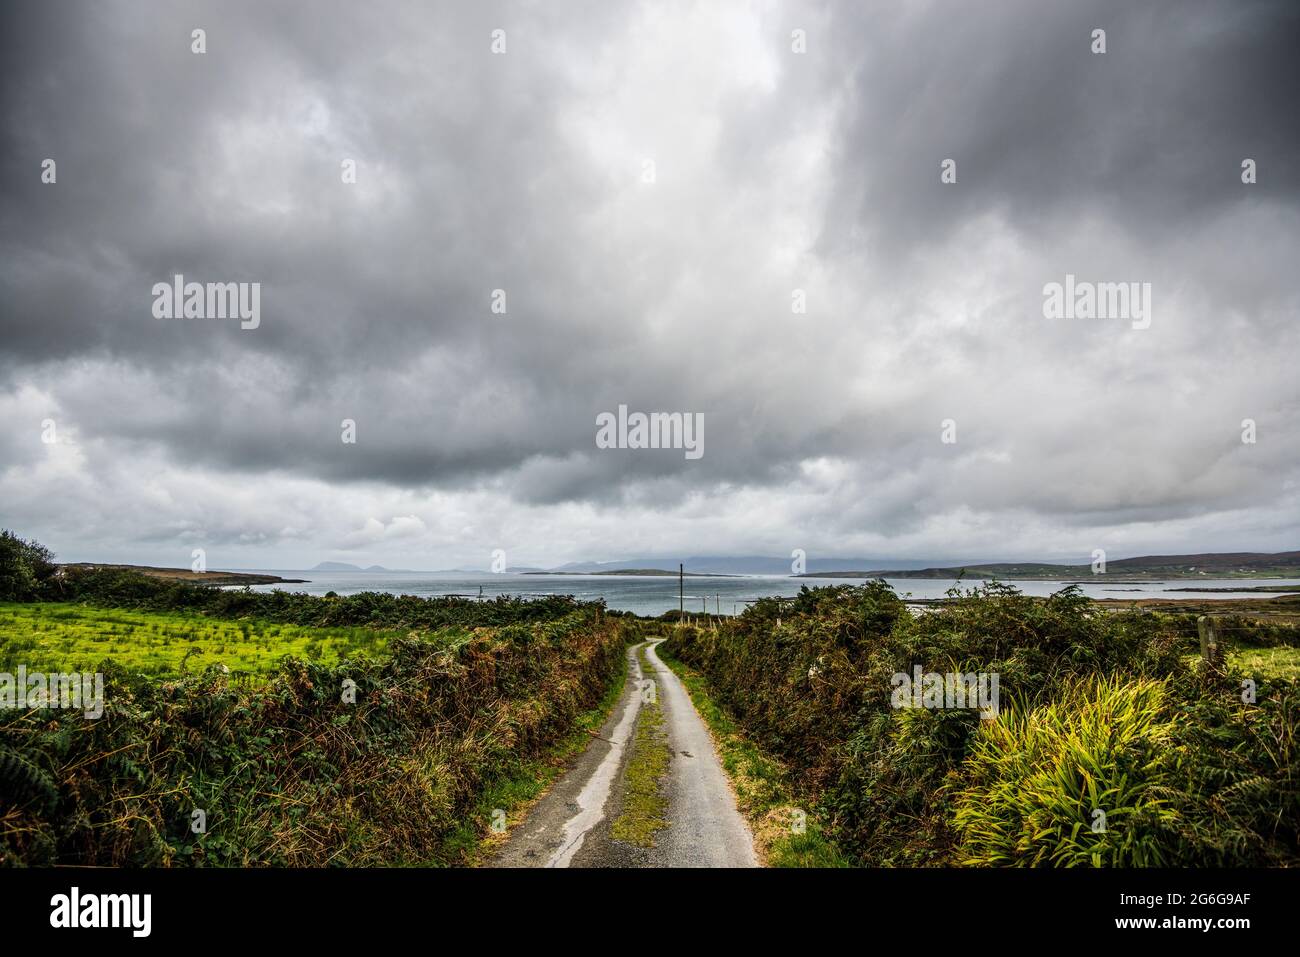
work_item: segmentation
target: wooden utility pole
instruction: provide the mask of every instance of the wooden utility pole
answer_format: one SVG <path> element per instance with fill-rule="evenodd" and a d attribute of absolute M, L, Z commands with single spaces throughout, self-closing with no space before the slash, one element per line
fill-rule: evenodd
<path fill-rule="evenodd" d="M 684 614 L 684 563 L 679 563 L 679 615 Z"/>

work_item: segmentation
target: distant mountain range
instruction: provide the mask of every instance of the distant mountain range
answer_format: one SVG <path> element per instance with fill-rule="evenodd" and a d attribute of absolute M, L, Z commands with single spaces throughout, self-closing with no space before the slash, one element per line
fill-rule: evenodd
<path fill-rule="evenodd" d="M 757 556 L 693 556 L 680 560 L 686 572 L 696 574 L 727 575 L 792 575 L 792 558 Z M 577 562 L 569 563 L 547 570 L 558 573 L 611 573 L 630 570 L 642 571 L 659 570 L 677 573 L 679 559 L 645 558 L 631 558 L 614 562 Z M 806 562 L 806 570 L 812 572 L 829 572 L 878 567 L 888 560 L 856 558 L 838 559 L 832 558 L 824 559 L 808 558 Z M 923 561 L 907 562 L 893 561 L 892 566 L 907 568 L 922 568 L 931 563 Z"/>
<path fill-rule="evenodd" d="M 488 573 L 485 569 L 461 568 L 425 570 L 421 569 L 396 569 L 378 565 L 363 567 L 345 562 L 323 561 L 307 571 L 371 573 L 389 573 L 464 576 L 480 576 Z M 528 573 L 541 573 L 547 570 L 530 566 L 511 566 L 506 571 L 511 574 Z"/>
<path fill-rule="evenodd" d="M 677 574 L 679 562 L 684 564 L 686 573 L 696 575 L 792 575 L 792 559 L 761 556 L 695 556 L 684 559 L 638 558 L 607 562 L 573 562 L 550 568 L 535 566 L 509 566 L 506 571 L 512 574 L 644 574 L 656 572 Z M 828 572 L 876 567 L 887 561 L 893 566 L 918 569 L 934 562 L 918 561 L 913 562 L 878 559 L 849 558 L 845 559 L 809 559 L 806 563 L 806 570 Z M 325 561 L 316 565 L 311 571 L 362 572 L 404 572 L 409 570 L 388 568 L 378 565 L 363 567 L 344 562 Z M 429 571 L 428 574 L 484 574 L 486 569 L 455 568 Z"/>
<path fill-rule="evenodd" d="M 807 558 L 801 577 L 820 578 L 1007 579 L 1092 579 L 1091 565 L 1028 561 L 1018 562 L 945 562 L 855 558 Z M 1167 578 L 1229 578 L 1300 577 L 1300 550 L 1277 553 L 1214 553 L 1149 556 L 1111 560 L 1105 567 L 1109 577 L 1148 580 Z M 678 559 L 633 558 L 609 562 L 572 562 L 551 568 L 509 566 L 509 574 L 561 574 L 665 576 L 678 573 Z M 766 556 L 691 556 L 680 561 L 688 575 L 756 575 L 793 576 L 792 559 Z M 344 562 L 324 561 L 310 571 L 367 573 L 410 572 L 377 565 L 363 567 Z M 483 575 L 486 570 L 457 568 L 426 572 L 422 574 Z"/>
<path fill-rule="evenodd" d="M 1211 553 L 1136 557 L 1105 562 L 1105 574 L 1110 577 L 1143 580 L 1203 578 L 1229 578 L 1300 577 L 1300 551 L 1276 553 Z M 818 578 L 822 577 L 944 579 L 956 578 L 975 579 L 1091 579 L 1094 575 L 1091 564 L 1013 563 L 984 563 L 915 569 L 881 569 L 832 573 L 810 572 L 801 577 Z"/>
<path fill-rule="evenodd" d="M 675 577 L 679 576 L 679 571 L 650 568 L 620 568 L 613 570 L 605 570 L 589 572 L 527 570 L 521 574 L 545 576 L 552 575 L 632 576 L 645 577 Z M 681 572 L 687 577 L 734 577 L 727 574 L 719 573 Z M 510 571 L 519 571 L 517 568 Z"/>

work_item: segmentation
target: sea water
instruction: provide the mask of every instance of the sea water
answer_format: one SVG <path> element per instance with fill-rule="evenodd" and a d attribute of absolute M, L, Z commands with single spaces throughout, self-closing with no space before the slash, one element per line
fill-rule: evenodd
<path fill-rule="evenodd" d="M 384 572 L 255 570 L 285 578 L 308 579 L 307 583 L 254 586 L 255 591 L 281 589 L 322 595 L 331 590 L 342 596 L 367 591 L 427 596 L 456 594 L 471 597 L 570 595 L 582 600 L 604 599 L 608 608 L 653 616 L 678 607 L 678 577 L 587 575 L 473 574 L 453 575 L 418 572 Z M 1270 594 L 1236 590 L 1229 592 L 1190 592 L 1187 587 L 1245 589 L 1258 585 L 1300 585 L 1300 579 L 1180 579 L 1135 583 L 1118 576 L 1097 576 L 1093 579 L 1015 581 L 1010 583 L 1027 595 L 1048 596 L 1076 580 L 1085 595 L 1095 598 L 1267 599 Z M 796 595 L 802 586 L 813 587 L 837 584 L 862 585 L 863 579 L 797 578 L 788 576 L 688 577 L 684 581 L 686 611 L 731 614 L 743 611 L 746 604 L 764 597 Z M 977 580 L 932 579 L 886 579 L 900 596 L 916 599 L 942 598 L 953 586 L 972 587 L 981 584 Z"/>

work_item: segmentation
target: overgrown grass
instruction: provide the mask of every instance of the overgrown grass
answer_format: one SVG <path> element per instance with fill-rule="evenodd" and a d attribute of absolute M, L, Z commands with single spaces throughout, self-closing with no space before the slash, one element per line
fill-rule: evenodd
<path fill-rule="evenodd" d="M 655 833 L 669 825 L 665 817 L 667 804 L 664 786 L 671 758 L 662 711 L 656 695 L 652 700 L 644 701 L 638 716 L 631 751 L 623 772 L 622 803 L 617 817 L 611 822 L 610 833 L 613 839 L 641 847 L 655 847 Z M 643 675 L 651 671 L 643 644 L 637 651 Z"/>
<path fill-rule="evenodd" d="M 1288 646 L 1280 646 L 1259 648 L 1243 646 L 1230 647 L 1227 653 L 1229 663 L 1245 675 L 1294 681 L 1300 680 L 1300 648 Z"/>
<path fill-rule="evenodd" d="M 954 824 L 961 838 L 957 863 L 970 865 L 1159 866 L 1170 864 L 1163 833 L 1177 817 L 1169 798 L 1174 782 L 1168 755 L 1174 736 L 1173 717 L 1166 708 L 1166 686 L 1161 680 L 1145 679 L 1126 680 L 1117 676 L 1101 679 L 1083 678 L 1069 683 L 1055 700 L 1032 709 L 1014 706 L 994 720 L 983 721 L 954 785 Z"/>

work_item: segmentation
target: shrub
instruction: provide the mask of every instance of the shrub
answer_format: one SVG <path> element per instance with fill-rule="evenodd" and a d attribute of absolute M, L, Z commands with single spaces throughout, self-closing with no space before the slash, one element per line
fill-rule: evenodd
<path fill-rule="evenodd" d="M 8 530 L 2 530 L 0 534 L 0 601 L 29 601 L 38 597 L 56 575 L 58 568 L 49 549 L 34 541 L 23 540 Z"/>
<path fill-rule="evenodd" d="M 1166 841 L 1177 815 L 1170 805 L 1170 767 L 1165 754 L 1173 735 L 1173 721 L 1165 706 L 1165 684 L 1157 679 L 1085 678 L 1068 681 L 1055 701 L 1034 708 L 1014 707 L 982 725 L 959 772 L 962 781 L 954 800 L 954 826 L 961 839 L 956 862 L 975 865 L 1154 866 L 1168 865 L 1173 854 Z"/>
<path fill-rule="evenodd" d="M 1294 681 L 1266 680 L 1259 682 L 1256 705 L 1241 701 L 1240 675 L 1227 676 L 1213 692 L 1193 688 L 1178 702 L 1170 755 L 1176 760 L 1177 776 L 1173 805 L 1177 812 L 1177 863 L 1181 866 L 1296 866 L 1300 861 L 1300 684 Z"/>

